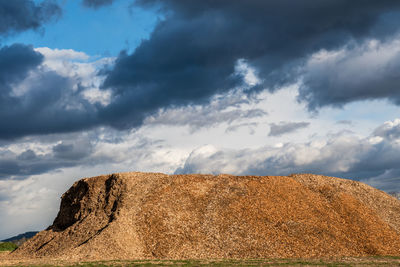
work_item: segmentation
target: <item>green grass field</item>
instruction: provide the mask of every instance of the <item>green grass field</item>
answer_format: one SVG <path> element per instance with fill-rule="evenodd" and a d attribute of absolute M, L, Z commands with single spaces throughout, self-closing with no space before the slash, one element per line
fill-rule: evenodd
<path fill-rule="evenodd" d="M 43 267 L 57 266 L 82 267 L 91 267 L 122 266 L 183 266 L 187 267 L 204 266 L 270 266 L 354 266 L 400 266 L 400 257 L 382 256 L 377 257 L 352 257 L 336 259 L 254 259 L 236 260 L 232 259 L 216 260 L 139 260 L 127 261 L 121 260 L 88 262 L 70 263 L 66 261 L 47 261 L 43 258 L 40 262 L 34 261 L 22 261 L 8 262 L 6 266 L 20 266 Z M 1 261 L 0 259 L 0 266 L 4 266 Z"/>
<path fill-rule="evenodd" d="M 101 266 L 99 267 L 114 266 L 183 266 L 187 267 L 204 266 L 212 266 L 216 267 L 229 266 L 332 266 L 400 266 L 400 257 L 369 257 L 367 258 L 345 258 L 337 260 L 321 259 L 258 259 L 236 260 L 156 260 L 147 260 L 125 261 L 110 261 L 88 262 L 83 262 L 72 265 L 67 265 L 61 264 L 58 266 L 84 267 L 94 267 Z M 39 266 L 56 266 L 58 265 L 36 265 Z"/>
<path fill-rule="evenodd" d="M 18 246 L 13 243 L 9 242 L 1 242 L 0 245 L 0 251 L 12 251 L 16 249 L 17 247 Z"/>

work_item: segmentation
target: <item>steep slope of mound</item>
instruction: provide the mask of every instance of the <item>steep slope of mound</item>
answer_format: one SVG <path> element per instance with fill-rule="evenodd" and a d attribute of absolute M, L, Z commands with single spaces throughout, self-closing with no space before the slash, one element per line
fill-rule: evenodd
<path fill-rule="evenodd" d="M 122 173 L 83 179 L 77 182 L 63 195 L 60 210 L 52 226 L 38 234 L 13 253 L 14 257 L 29 256 L 67 257 L 74 259 L 186 258 L 246 258 L 291 257 L 352 256 L 375 255 L 400 255 L 400 201 L 383 192 L 361 183 L 349 180 L 315 175 L 269 176 L 264 177 L 220 175 L 168 175 L 153 173 Z"/>

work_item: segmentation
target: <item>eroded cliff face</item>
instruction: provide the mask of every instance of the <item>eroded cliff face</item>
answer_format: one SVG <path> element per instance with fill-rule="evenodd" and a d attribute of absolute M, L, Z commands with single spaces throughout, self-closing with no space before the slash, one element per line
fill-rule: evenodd
<path fill-rule="evenodd" d="M 192 175 L 168 175 L 156 173 L 122 173 L 83 179 L 77 182 L 63 195 L 60 210 L 52 226 L 38 234 L 13 253 L 14 257 L 29 257 L 42 256 L 75 259 L 212 258 L 247 258 L 349 256 L 378 255 L 400 255 L 400 201 L 383 192 L 361 183 L 349 180 L 315 175 L 270 176 Z"/>
<path fill-rule="evenodd" d="M 86 179 L 81 180 L 74 184 L 62 197 L 59 213 L 55 219 L 53 225 L 48 228 L 57 231 L 63 231 L 78 222 L 82 221 L 88 217 L 94 215 L 100 219 L 99 222 L 103 224 L 112 222 L 115 218 L 115 213 L 121 201 L 121 197 L 125 187 L 121 180 L 119 180 L 117 175 L 112 175 L 108 177 L 98 177 L 96 181 L 90 182 Z"/>

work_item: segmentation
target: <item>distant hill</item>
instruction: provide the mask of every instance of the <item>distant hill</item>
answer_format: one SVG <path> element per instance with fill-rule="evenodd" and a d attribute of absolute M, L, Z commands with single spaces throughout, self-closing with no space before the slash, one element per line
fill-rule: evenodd
<path fill-rule="evenodd" d="M 20 234 L 16 236 L 11 237 L 7 239 L 1 240 L 0 242 L 10 242 L 15 244 L 18 246 L 22 245 L 25 241 L 31 238 L 37 234 L 39 232 L 37 231 L 29 231 L 31 232 L 26 232 L 22 234 Z"/>
<path fill-rule="evenodd" d="M 380 255 L 400 255 L 400 202 L 384 192 L 355 181 L 317 175 L 304 174 L 285 176 L 181 175 L 166 175 L 159 173 L 122 173 L 83 179 L 77 182 L 63 195 L 59 212 L 52 226 L 34 236 L 13 252 L 13 257 L 58 257 L 89 260 L 118 259 L 175 259 L 200 258 L 204 259 L 231 258 L 305 258 Z"/>

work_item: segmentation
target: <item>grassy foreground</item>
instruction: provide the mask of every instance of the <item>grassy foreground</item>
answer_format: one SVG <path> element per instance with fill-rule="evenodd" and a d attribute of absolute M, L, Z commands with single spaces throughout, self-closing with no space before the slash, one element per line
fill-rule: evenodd
<path fill-rule="evenodd" d="M 104 266 L 102 267 L 111 266 L 185 266 L 189 267 L 200 266 L 400 266 L 400 257 L 375 257 L 371 258 L 353 258 L 338 260 L 306 259 L 258 259 L 236 260 L 174 260 L 176 261 L 168 260 L 162 260 L 156 261 L 152 260 L 144 261 L 124 261 L 81 263 L 72 266 L 82 266 L 87 267 Z"/>
<path fill-rule="evenodd" d="M 17 247 L 17 245 L 13 243 L 9 242 L 1 242 L 0 245 L 0 251 L 12 251 L 16 249 Z"/>
<path fill-rule="evenodd" d="M 400 266 L 400 257 L 364 257 L 360 258 L 356 257 L 348 257 L 350 258 L 332 259 L 257 259 L 235 260 L 231 260 L 227 259 L 223 260 L 145 260 L 123 261 L 113 260 L 115 261 L 104 261 L 88 262 L 70 263 L 63 261 L 53 261 L 27 262 L 22 261 L 8 262 L 4 265 L 0 262 L 0 266 L 44 266 L 48 267 L 53 266 L 88 267 L 123 266 L 185 266 L 189 267 L 200 266 Z"/>

